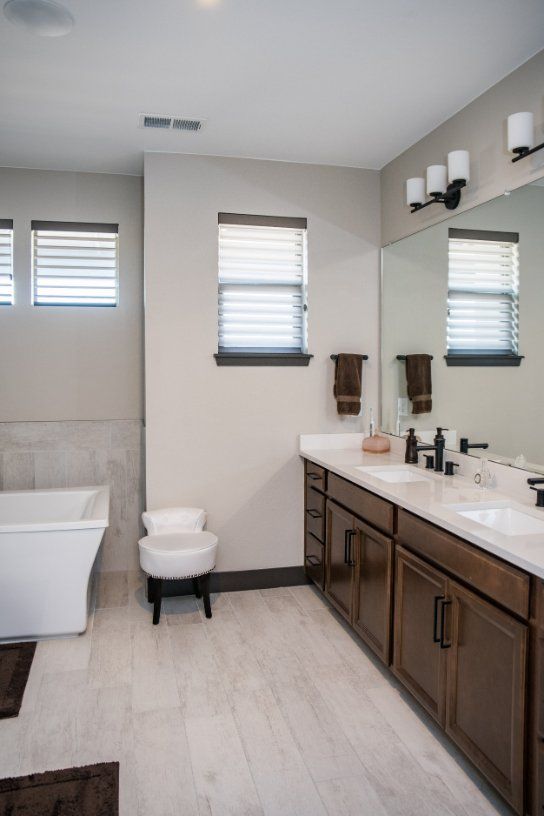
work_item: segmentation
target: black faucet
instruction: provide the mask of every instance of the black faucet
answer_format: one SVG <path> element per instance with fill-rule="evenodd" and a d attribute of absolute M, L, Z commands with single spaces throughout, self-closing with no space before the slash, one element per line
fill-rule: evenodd
<path fill-rule="evenodd" d="M 536 506 L 540 507 L 544 507 L 544 488 L 538 488 L 533 485 L 544 484 L 544 478 L 538 478 L 532 477 L 527 479 L 527 484 L 531 485 L 531 489 L 535 490 L 537 494 L 536 499 Z"/>
<path fill-rule="evenodd" d="M 488 443 L 469 443 L 468 438 L 460 438 L 460 452 L 468 455 L 469 449 L 475 448 L 484 449 L 488 449 L 489 445 Z"/>
<path fill-rule="evenodd" d="M 434 462 L 434 468 L 435 472 L 443 472 L 443 466 L 445 442 L 445 438 L 442 432 L 445 429 L 438 428 L 435 436 L 433 445 L 419 445 L 417 441 L 414 428 L 410 428 L 408 436 L 406 440 L 406 447 L 405 462 L 411 464 L 418 464 L 419 459 L 418 454 L 421 451 L 435 451 Z"/>

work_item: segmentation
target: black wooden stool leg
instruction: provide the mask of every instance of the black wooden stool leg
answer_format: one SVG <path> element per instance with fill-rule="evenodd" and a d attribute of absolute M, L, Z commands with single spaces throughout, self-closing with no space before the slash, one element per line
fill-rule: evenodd
<path fill-rule="evenodd" d="M 192 579 L 193 589 L 193 591 L 197 599 L 201 599 L 202 595 L 200 587 L 199 579 L 200 578 L 196 577 Z"/>
<path fill-rule="evenodd" d="M 162 592 L 162 579 L 154 579 L 153 588 L 153 601 L 154 605 L 153 618 L 153 624 L 155 625 L 159 623 L 161 610 Z"/>
<path fill-rule="evenodd" d="M 154 581 L 155 579 L 150 576 L 148 576 L 147 581 L 147 597 L 148 603 L 153 603 L 154 587 Z"/>
<path fill-rule="evenodd" d="M 208 573 L 200 578 L 200 582 L 204 603 L 205 614 L 206 618 L 211 618 L 212 614 L 210 600 L 210 573 Z"/>

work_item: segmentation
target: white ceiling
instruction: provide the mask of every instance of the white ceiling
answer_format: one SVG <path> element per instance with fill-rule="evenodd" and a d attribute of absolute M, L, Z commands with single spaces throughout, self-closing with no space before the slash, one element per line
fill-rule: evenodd
<path fill-rule="evenodd" d="M 253 157 L 292 161 L 379 168 L 544 47 L 544 0 L 315 0 L 70 0 L 63 0 L 77 21 L 70 36 L 56 39 L 39 38 L 8 23 L 2 15 L 0 29 L 0 165 L 140 174 L 144 150 Z M 139 130 L 138 115 L 145 112 L 207 117 L 208 123 L 199 134 Z"/>

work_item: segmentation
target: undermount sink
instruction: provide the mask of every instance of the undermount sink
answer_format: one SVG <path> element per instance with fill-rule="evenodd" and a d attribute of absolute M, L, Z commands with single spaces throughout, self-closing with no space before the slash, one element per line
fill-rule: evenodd
<path fill-rule="evenodd" d="M 414 468 L 408 466 L 396 465 L 391 466 L 381 467 L 358 466 L 357 470 L 381 480 L 390 483 L 403 483 L 424 482 L 428 481 L 428 477 L 422 474 Z"/>
<path fill-rule="evenodd" d="M 535 535 L 544 535 L 544 519 L 539 519 L 532 515 L 519 510 L 513 507 L 507 502 L 497 502 L 495 503 L 483 503 L 460 505 L 453 505 L 449 507 L 461 516 L 508 536 Z"/>

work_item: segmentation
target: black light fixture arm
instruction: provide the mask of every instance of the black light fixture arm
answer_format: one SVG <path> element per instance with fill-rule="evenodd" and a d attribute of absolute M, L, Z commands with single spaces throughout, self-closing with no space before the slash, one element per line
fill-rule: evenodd
<path fill-rule="evenodd" d="M 532 148 L 522 147 L 514 148 L 513 152 L 517 154 L 511 161 L 514 163 L 544 148 L 544 142 Z"/>
<path fill-rule="evenodd" d="M 461 195 L 461 189 L 466 186 L 466 180 L 461 179 L 454 181 L 448 185 L 444 193 L 433 193 L 431 199 L 423 204 L 416 203 L 412 205 L 411 213 L 415 213 L 428 206 L 435 203 L 443 203 L 447 209 L 452 210 L 456 209 L 460 203 Z"/>

